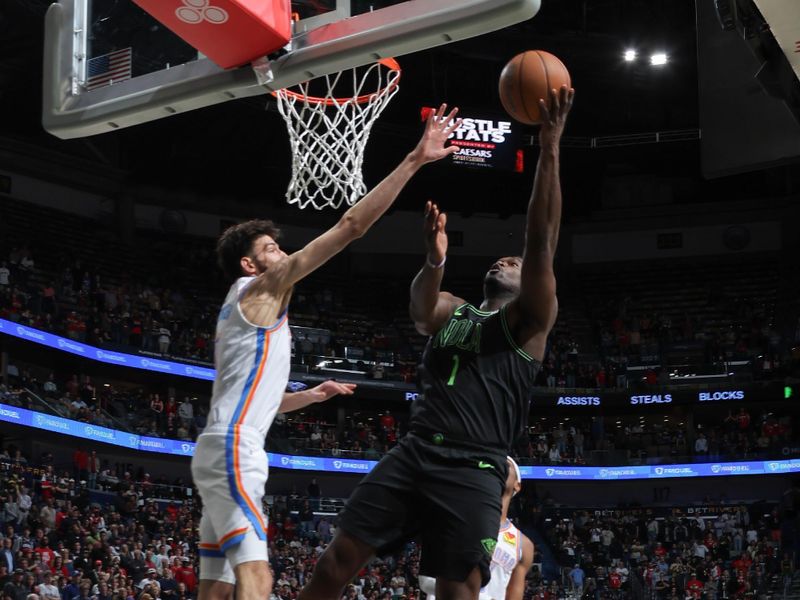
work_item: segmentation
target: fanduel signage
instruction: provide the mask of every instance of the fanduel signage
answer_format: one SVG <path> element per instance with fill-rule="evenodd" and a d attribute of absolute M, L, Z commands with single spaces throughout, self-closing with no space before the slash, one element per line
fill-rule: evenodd
<path fill-rule="evenodd" d="M 155 358 L 102 349 L 18 324 L 0 318 L 0 332 L 61 351 L 78 355 L 91 360 L 122 367 L 133 368 L 208 381 L 213 381 L 215 377 L 215 370 L 211 368 L 183 363 L 159 358 Z M 418 393 L 389 384 L 371 391 L 378 398 L 386 398 L 398 400 L 404 397 L 406 401 L 413 401 L 420 397 Z M 308 384 L 304 382 L 289 382 L 289 388 L 293 391 L 306 388 Z"/>
<path fill-rule="evenodd" d="M 146 451 L 175 455 L 191 456 L 194 452 L 195 443 L 186 441 L 143 436 L 136 434 L 81 422 L 57 416 L 0 404 L 0 421 L 4 421 L 28 426 L 39 430 L 48 431 L 112 445 Z"/>
<path fill-rule="evenodd" d="M 182 363 L 158 359 L 147 358 L 131 354 L 104 350 L 59 336 L 25 326 L 15 324 L 10 321 L 0 319 L 0 331 L 12 336 L 100 362 L 145 370 L 172 374 L 209 381 L 213 381 L 215 376 L 215 369 L 190 365 Z"/>
<path fill-rule="evenodd" d="M 652 479 L 744 475 L 786 474 L 800 471 L 800 458 L 772 461 L 758 461 L 727 463 L 705 463 L 650 466 L 619 466 L 595 467 L 560 465 L 551 467 L 539 466 L 520 466 L 522 479 L 550 480 L 602 480 L 606 481 L 640 479 Z M 185 456 L 193 456 L 195 448 L 195 442 L 149 437 L 92 425 L 24 409 L 0 404 L 0 420 L 33 428 L 142 451 Z M 337 458 L 297 456 L 267 453 L 269 467 L 277 468 L 345 473 L 366 474 L 374 468 L 378 461 Z"/>

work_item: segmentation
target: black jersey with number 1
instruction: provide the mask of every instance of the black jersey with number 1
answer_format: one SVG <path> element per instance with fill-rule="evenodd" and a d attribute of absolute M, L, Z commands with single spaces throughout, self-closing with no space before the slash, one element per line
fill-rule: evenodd
<path fill-rule="evenodd" d="M 508 452 L 521 436 L 526 425 L 533 386 L 541 364 L 516 344 L 508 326 L 505 307 L 493 312 L 482 311 L 467 303 L 458 307 L 447 324 L 428 340 L 420 370 L 421 397 L 413 403 L 411 413 L 411 431 L 420 432 L 426 437 L 434 436 L 434 442 L 448 445 L 448 440 L 474 443 L 485 447 Z"/>

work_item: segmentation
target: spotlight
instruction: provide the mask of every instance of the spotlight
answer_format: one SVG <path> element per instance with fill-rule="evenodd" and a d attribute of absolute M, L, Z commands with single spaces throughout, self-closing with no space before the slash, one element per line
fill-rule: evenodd
<path fill-rule="evenodd" d="M 625 51 L 624 56 L 624 60 L 627 62 L 633 62 L 637 59 L 637 54 L 636 50 L 632 49 L 629 49 Z"/>
<path fill-rule="evenodd" d="M 668 61 L 668 56 L 664 53 L 653 53 L 650 58 L 650 62 L 651 66 L 661 66 L 666 65 Z"/>

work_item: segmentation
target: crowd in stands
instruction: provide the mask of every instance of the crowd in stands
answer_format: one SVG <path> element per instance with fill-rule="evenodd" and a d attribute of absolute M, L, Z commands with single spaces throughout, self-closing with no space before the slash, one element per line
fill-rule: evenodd
<path fill-rule="evenodd" d="M 91 376 L 73 374 L 65 381 L 61 381 L 52 373 L 42 382 L 29 369 L 13 367 L 9 387 L 0 383 L 0 402 L 33 410 L 44 411 L 81 422 L 128 431 L 151 437 L 165 437 L 169 439 L 194 440 L 205 427 L 208 410 L 208 398 L 198 399 L 183 395 L 181 399 L 136 387 L 119 389 L 109 384 L 96 385 Z M 310 410 L 299 413 L 277 415 L 270 434 L 269 444 L 278 451 L 336 456 L 351 456 L 372 459 L 377 459 L 395 445 L 405 428 L 405 415 L 396 417 L 388 410 L 362 416 L 360 412 L 348 412 L 341 430 L 335 424 L 326 422 L 323 412 Z M 32 390 L 34 397 L 24 390 Z"/>
<path fill-rule="evenodd" d="M 96 453 L 86 454 L 86 461 L 76 460 L 73 469 L 55 468 L 52 455 L 44 455 L 38 463 L 31 463 L 18 450 L 6 449 L 0 455 L 0 582 L 5 599 L 24 600 L 34 593 L 40 600 L 107 599 L 124 600 L 193 599 L 197 594 L 196 526 L 197 522 L 196 507 L 181 493 L 174 493 L 181 499 L 166 499 L 164 489 L 185 490 L 185 486 L 170 489 L 157 485 L 142 472 L 137 479 L 127 472 L 117 476 L 107 464 L 90 478 L 89 468 L 97 458 Z"/>
<path fill-rule="evenodd" d="M 708 600 L 765 597 L 769 590 L 782 589 L 784 578 L 791 578 L 795 568 L 793 549 L 798 530 L 793 511 L 782 515 L 776 507 L 765 515 L 763 507 L 720 507 L 714 516 L 694 516 L 676 515 L 655 518 L 647 509 L 610 511 L 599 514 L 578 510 L 568 517 L 557 515 L 545 524 L 548 540 L 553 546 L 563 567 L 562 585 L 578 597 L 634 597 L 663 599 L 704 598 Z"/>
<path fill-rule="evenodd" d="M 75 449 L 70 465 L 59 464 L 47 453 L 33 463 L 13 447 L 0 451 L 0 588 L 9 600 L 30 600 L 27 595 L 36 593 L 39 600 L 190 600 L 196 597 L 198 561 L 196 551 L 199 505 L 196 494 L 184 481 L 151 476 L 142 468 L 110 463 L 93 451 Z M 662 515 L 655 509 L 627 509 L 599 511 L 542 509 L 537 505 L 526 515 L 544 532 L 563 570 L 560 578 L 545 582 L 537 571 L 529 576 L 525 597 L 552 600 L 564 598 L 730 599 L 760 597 L 791 579 L 795 566 L 792 551 L 800 537 L 793 510 L 764 505 L 719 505 L 691 516 L 676 510 Z M 289 489 L 265 499 L 269 517 L 270 560 L 275 583 L 271 600 L 294 600 L 312 572 L 316 560 L 336 532 L 334 514 L 341 504 L 325 499 L 318 483 L 312 479 L 305 490 Z M 397 555 L 375 561 L 362 570 L 343 596 L 349 600 L 418 600 L 419 548 L 412 542 Z"/>
<path fill-rule="evenodd" d="M 563 310 L 543 364 L 538 385 L 572 388 L 619 388 L 660 383 L 675 343 L 693 363 L 717 364 L 736 359 L 750 360 L 758 374 L 778 374 L 786 359 L 795 331 L 783 331 L 774 312 L 778 278 L 775 265 L 764 268 L 762 260 L 728 265 L 666 265 L 654 272 L 645 266 L 627 267 L 612 273 L 596 270 L 580 275 L 584 289 L 573 289 L 563 305 L 584 305 L 583 310 Z M 31 221 L 54 218 L 54 213 L 12 201 L 0 210 L 8 234 L 0 245 L 0 317 L 55 332 L 78 341 L 203 362 L 212 361 L 215 313 L 225 290 L 215 268 L 212 242 L 187 237 L 179 242 L 159 238 L 139 240 L 136 254 L 111 239 L 85 240 L 72 238 L 66 252 L 57 237 L 21 242 L 13 235 Z M 407 283 L 392 280 L 360 281 L 357 287 L 338 280 L 324 280 L 322 273 L 297 289 L 290 309 L 294 325 L 323 332 L 317 335 L 297 328 L 294 343 L 295 363 L 315 370 L 325 357 L 344 360 L 344 367 L 380 379 L 412 380 L 425 339 L 416 333 L 406 314 Z M 60 212 L 58 216 L 79 229 L 92 223 Z M 590 333 L 575 335 L 572 321 L 586 320 Z M 652 371 L 630 371 L 632 365 L 653 365 Z M 121 261 L 129 267 L 123 270 L 114 267 Z"/>
<path fill-rule="evenodd" d="M 640 464 L 674 462 L 713 462 L 721 460 L 785 458 L 795 454 L 800 446 L 799 431 L 789 408 L 755 410 L 741 406 L 721 414 L 717 411 L 694 414 L 692 423 L 685 422 L 685 415 L 667 413 L 654 416 L 560 418 L 531 416 L 527 439 L 517 446 L 516 453 L 522 464 Z M 132 386 L 118 388 L 110 384 L 97 385 L 91 376 L 74 374 L 62 379 L 51 373 L 38 379 L 28 368 L 13 367 L 9 387 L 0 386 L 0 402 L 39 411 L 51 412 L 70 419 L 148 436 L 193 441 L 205 426 L 209 400 Z M 268 449 L 285 453 L 379 459 L 408 431 L 408 411 L 345 411 L 343 423 L 338 423 L 337 412 L 322 405 L 298 413 L 278 415 L 270 433 Z M 43 403 L 34 401 L 22 388 L 31 389 Z"/>
<path fill-rule="evenodd" d="M 604 464 L 637 464 L 651 462 L 714 462 L 718 460 L 784 458 L 790 455 L 800 442 L 791 412 L 775 413 L 763 409 L 752 416 L 747 408 L 743 406 L 720 414 L 715 411 L 702 417 L 696 414 L 693 431 L 680 417 L 659 415 L 648 417 L 572 419 L 563 420 L 542 418 L 531 425 L 528 445 L 518 449 L 521 458 L 535 464 L 597 464 L 612 459 Z"/>
<path fill-rule="evenodd" d="M 27 246 L 12 247 L 4 256 L 0 246 L 0 318 L 58 334 L 76 341 L 98 346 L 206 363 L 213 362 L 213 335 L 218 307 L 224 291 L 220 285 L 199 289 L 182 287 L 176 283 L 161 285 L 130 277 L 118 281 L 87 260 L 67 259 L 63 253 L 58 255 L 58 263 L 40 267 Z M 315 370 L 322 357 L 341 358 L 353 369 L 376 379 L 412 380 L 422 340 L 411 328 L 395 326 L 395 313 L 388 309 L 371 318 L 355 309 L 344 310 L 342 293 L 311 280 L 296 291 L 290 308 L 295 329 L 293 352 L 296 364 Z M 212 256 L 203 271 L 215 272 Z M 306 334 L 307 328 L 322 331 L 324 335 Z M 379 309 L 383 303 L 369 303 L 374 308 Z"/>
<path fill-rule="evenodd" d="M 713 267 L 701 262 L 684 263 L 674 261 L 652 264 L 628 265 L 614 271 L 596 270 L 585 274 L 583 282 L 587 291 L 591 290 L 592 302 L 588 309 L 593 325 L 597 347 L 606 367 L 606 382 L 598 381 L 596 387 L 606 387 L 613 382 L 610 371 L 618 376 L 629 362 L 639 364 L 659 364 L 672 353 L 693 364 L 723 365 L 732 361 L 752 361 L 755 377 L 770 377 L 780 372 L 795 341 L 794 325 L 776 313 L 780 277 L 777 263 L 761 258 L 716 263 Z"/>
<path fill-rule="evenodd" d="M 40 269 L 36 265 L 28 247 L 11 248 L 0 272 L 0 317 L 29 326 L 54 332 L 74 340 L 100 346 L 110 344 L 129 347 L 164 355 L 168 354 L 207 362 L 212 360 L 211 348 L 215 319 L 214 306 L 193 295 L 186 295 L 177 289 L 152 286 L 141 281 L 107 282 L 92 266 L 77 259 Z"/>
<path fill-rule="evenodd" d="M 9 375 L 10 386 L 0 385 L 0 402 L 35 410 L 48 412 L 77 421 L 137 433 L 148 436 L 182 440 L 194 440 L 205 426 L 208 409 L 208 398 L 203 401 L 183 395 L 180 400 L 171 395 L 148 391 L 139 387 L 128 386 L 123 389 L 108 384 L 97 386 L 91 376 L 74 374 L 65 381 L 60 381 L 52 372 L 43 380 L 36 377 L 29 369 L 13 367 Z M 27 394 L 24 390 L 29 390 L 36 395 Z"/>
<path fill-rule="evenodd" d="M 587 360 L 580 357 L 578 345 L 573 341 L 557 335 L 553 335 L 537 381 L 537 385 L 552 388 L 586 388 L 609 389 L 617 388 L 624 389 L 639 383 L 638 381 L 629 381 L 627 367 L 627 359 L 623 358 L 613 361 Z"/>
<path fill-rule="evenodd" d="M 29 462 L 19 451 L 12 448 L 0 451 L 0 589 L 7 600 L 190 600 L 197 597 L 198 578 L 197 533 L 200 506 L 195 492 L 179 479 L 169 483 L 164 477 L 151 478 L 140 466 L 133 474 L 126 465 L 111 465 L 93 452 L 77 449 L 72 458 L 72 468 L 55 467 L 53 455 L 43 455 L 37 463 Z M 320 488 L 314 479 L 302 497 L 295 490 L 265 499 L 269 520 L 270 563 L 275 577 L 271 600 L 293 600 L 307 580 L 318 558 L 335 533 L 335 518 L 313 513 L 320 505 Z M 412 542 L 397 555 L 371 562 L 347 589 L 343 597 L 352 600 L 413 600 L 418 597 L 419 549 Z M 103 463 L 94 478 L 90 474 L 93 462 Z"/>
<path fill-rule="evenodd" d="M 277 450 L 292 453 L 332 456 L 346 456 L 377 460 L 395 445 L 407 428 L 404 417 L 400 422 L 400 415 L 395 416 L 391 411 L 386 410 L 368 417 L 360 411 L 346 416 L 344 427 L 338 432 L 336 424 L 328 423 L 317 417 L 313 411 L 307 411 L 301 414 L 286 414 L 278 416 L 271 430 L 269 443 Z"/>
<path fill-rule="evenodd" d="M 191 599 L 196 597 L 198 560 L 196 550 L 199 509 L 196 493 L 183 481 L 150 476 L 144 469 L 109 463 L 92 450 L 76 449 L 69 467 L 55 462 L 53 455 L 43 455 L 34 464 L 13 447 L 0 451 L 0 588 L 9 600 L 28 600 L 28 593 L 57 600 L 126 600 Z M 560 579 L 544 582 L 537 571 L 530 574 L 525 598 L 567 598 L 730 599 L 762 596 L 791 579 L 795 567 L 793 549 L 800 536 L 794 509 L 762 504 L 749 506 L 719 505 L 693 515 L 678 511 L 661 514 L 655 509 L 636 508 L 598 511 L 535 508 L 527 515 L 544 533 L 563 569 Z M 335 534 L 336 519 L 319 511 L 334 513 L 341 505 L 325 499 L 315 479 L 302 492 L 292 489 L 265 499 L 269 517 L 270 563 L 276 578 L 272 600 L 293 600 L 308 579 L 317 558 Z M 418 600 L 419 549 L 412 542 L 398 555 L 367 565 L 343 595 L 350 600 Z"/>
<path fill-rule="evenodd" d="M 676 417 L 627 418 L 597 417 L 584 419 L 574 418 L 565 421 L 532 417 L 527 442 L 517 446 L 516 453 L 522 464 L 636 464 L 678 462 L 713 462 L 721 460 L 754 460 L 770 458 L 785 458 L 800 445 L 791 414 L 776 414 L 765 411 L 753 418 L 744 406 L 735 411 L 731 409 L 724 418 L 714 414 L 697 420 L 692 431 Z M 339 434 L 336 425 L 317 418 L 312 411 L 300 415 L 282 415 L 271 431 L 272 443 L 279 444 L 276 449 L 303 454 L 340 455 L 377 459 L 397 442 L 406 426 L 402 416 L 387 411 L 374 417 L 348 415 L 345 426 Z"/>

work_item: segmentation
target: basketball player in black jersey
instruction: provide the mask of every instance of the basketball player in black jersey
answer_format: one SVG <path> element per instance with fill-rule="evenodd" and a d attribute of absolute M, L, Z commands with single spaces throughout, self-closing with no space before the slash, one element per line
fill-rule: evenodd
<path fill-rule="evenodd" d="M 344 587 L 375 554 L 388 552 L 417 536 L 423 545 L 421 573 L 436 578 L 436 600 L 477 600 L 480 588 L 488 582 L 490 562 L 498 534 L 501 512 L 501 498 L 507 476 L 507 456 L 526 426 L 531 391 L 545 351 L 546 340 L 558 314 L 553 263 L 560 228 L 561 198 L 559 175 L 559 143 L 575 91 L 565 87 L 539 102 L 544 120 L 539 134 L 541 150 L 528 211 L 524 256 L 497 259 L 484 278 L 484 299 L 479 308 L 440 289 L 447 251 L 446 216 L 430 201 L 425 212 L 426 263 L 412 283 L 410 314 L 420 332 L 431 336 L 424 353 L 420 376 L 423 395 L 412 406 L 411 430 L 358 485 L 340 516 L 338 533 L 317 563 L 311 581 L 300 594 L 300 600 L 339 600 Z"/>

